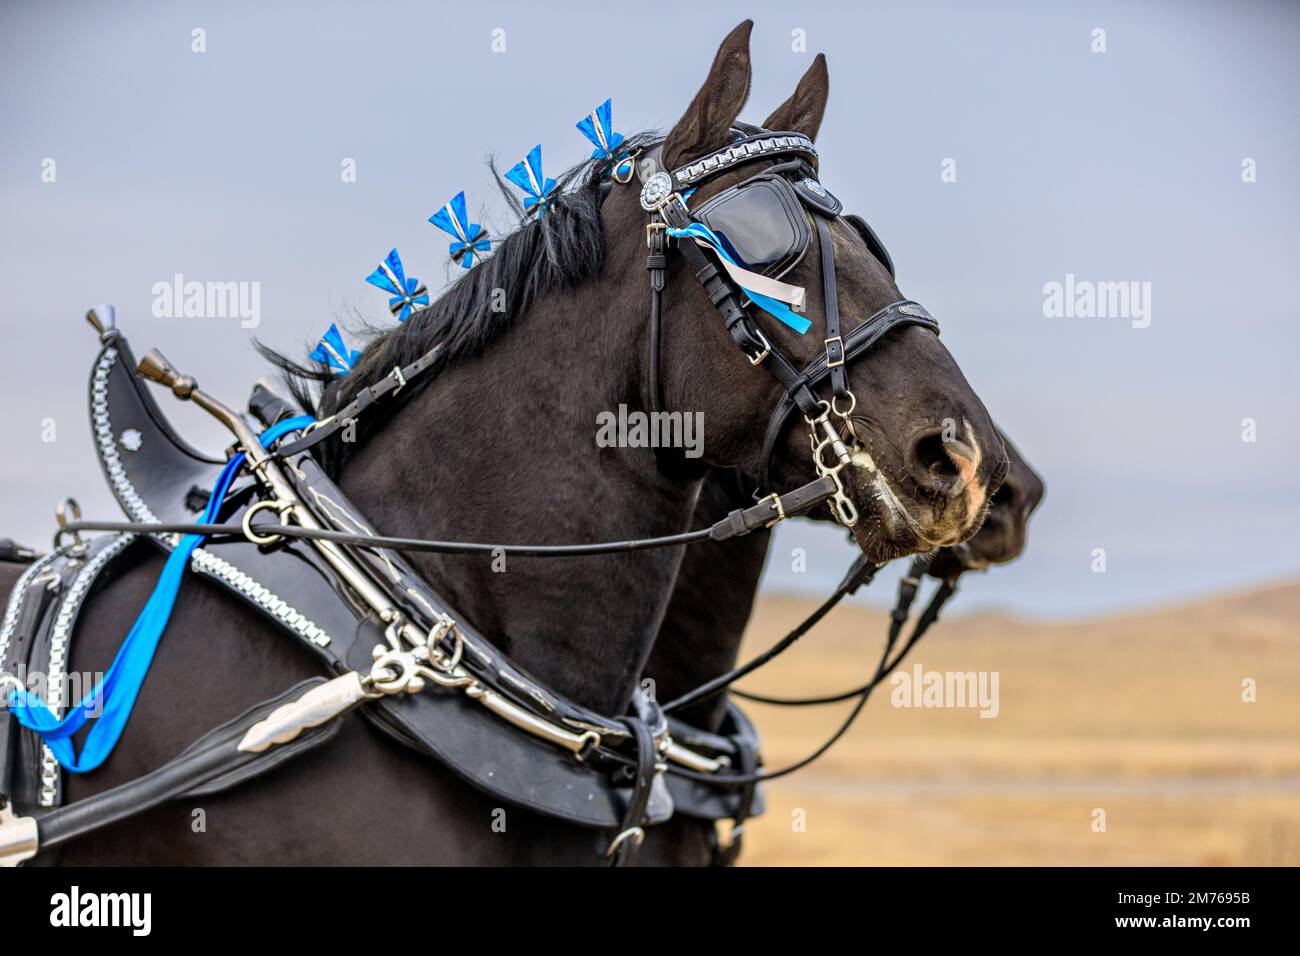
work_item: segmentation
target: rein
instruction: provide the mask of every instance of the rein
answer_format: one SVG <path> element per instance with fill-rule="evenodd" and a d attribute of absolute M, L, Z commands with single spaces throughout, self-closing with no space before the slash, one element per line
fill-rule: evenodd
<path fill-rule="evenodd" d="M 723 779 L 735 785 L 748 785 L 774 780 L 806 767 L 823 755 L 850 729 L 861 713 L 875 688 L 900 664 L 938 618 L 942 608 L 956 592 L 955 581 L 943 581 L 901 648 L 891 658 L 919 586 L 919 577 L 928 561 L 927 557 L 917 559 L 908 575 L 900 582 L 899 597 L 893 612 L 889 634 L 872 678 L 862 686 L 840 694 L 824 697 L 787 699 L 766 697 L 732 688 L 731 692 L 744 699 L 780 706 L 805 706 L 847 701 L 856 698 L 857 702 L 831 736 L 811 754 L 779 770 L 736 774 L 705 775 L 679 768 L 669 768 L 669 772 L 692 780 Z M 665 706 L 665 712 L 681 703 L 696 701 L 721 691 L 729 684 L 770 660 L 787 648 L 840 599 L 846 582 L 855 577 L 853 569 L 833 596 L 808 619 L 763 655 Z"/>
<path fill-rule="evenodd" d="M 709 528 L 672 535 L 601 543 L 557 545 L 528 545 L 446 541 L 352 533 L 322 528 L 307 528 L 282 523 L 273 525 L 250 520 L 254 510 L 248 510 L 244 523 L 228 524 L 151 524 L 136 522 L 69 521 L 60 530 L 70 533 L 87 531 L 153 533 L 184 533 L 208 536 L 242 537 L 259 544 L 273 544 L 281 537 L 322 541 L 351 546 L 446 554 L 503 554 L 524 557 L 556 557 L 597 556 L 728 540 L 774 524 L 789 517 L 797 516 L 830 499 L 835 493 L 835 486 L 829 477 L 821 477 L 784 495 L 766 499 L 746 509 L 737 509 Z M 286 503 L 276 500 L 264 502 L 271 511 Z M 284 515 L 289 514 L 289 508 L 280 509 Z"/>

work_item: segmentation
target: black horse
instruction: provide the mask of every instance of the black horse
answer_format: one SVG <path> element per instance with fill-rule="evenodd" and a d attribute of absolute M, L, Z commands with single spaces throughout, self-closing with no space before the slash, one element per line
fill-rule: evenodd
<path fill-rule="evenodd" d="M 594 160 L 571 172 L 548 214 L 520 229 L 432 306 L 372 342 L 350 375 L 326 389 L 315 412 L 322 417 L 343 406 L 357 389 L 441 342 L 436 388 L 413 387 L 350 443 L 334 441 L 323 450 L 344 491 L 381 532 L 446 539 L 566 542 L 649 537 L 688 530 L 703 477 L 664 470 L 646 449 L 596 446 L 597 415 L 620 407 L 647 408 L 649 295 L 645 275 L 645 218 L 635 187 L 605 189 L 609 166 Z M 500 806 L 453 775 L 350 720 L 335 741 L 242 789 L 149 812 L 69 846 L 63 859 L 72 864 L 524 864 L 583 864 L 599 859 L 612 836 Z M 1003 447 L 985 409 L 942 344 L 929 330 L 913 326 L 894 330 L 872 350 L 848 362 L 859 400 L 852 424 L 874 467 L 846 468 L 848 493 L 862 516 L 853 532 L 865 554 L 878 561 L 961 541 L 977 528 L 1006 469 Z M 529 672 L 587 707 L 612 715 L 625 712 L 656 636 L 682 559 L 680 549 L 561 560 L 511 559 L 504 572 L 492 561 L 460 556 L 414 555 L 412 563 L 466 619 Z M 68 782 L 69 801 L 118 785 L 161 764 L 206 731 L 316 671 L 311 661 L 260 617 L 197 579 L 183 588 L 166 635 L 117 750 L 98 772 Z M 677 256 L 669 267 L 663 307 L 662 395 L 667 408 L 704 414 L 704 464 L 758 474 L 766 419 L 783 391 L 739 356 L 711 303 Z M 724 146 L 749 91 L 749 21 L 724 39 L 702 89 L 663 142 L 662 161 L 672 169 Z M 786 279 L 809 288 L 807 318 L 824 328 L 825 310 L 819 297 L 820 255 L 835 255 L 844 332 L 902 296 L 855 229 L 837 219 L 832 249 L 810 252 Z M 135 561 L 87 603 L 70 665 L 77 672 L 103 671 L 159 574 L 163 559 L 141 547 Z M 816 133 L 828 95 L 824 61 L 768 122 L 791 131 Z M 791 426 L 777 445 L 772 477 L 779 488 L 814 478 L 806 431 Z M 801 364 L 823 352 L 822 337 L 764 322 L 766 337 Z M 768 161 L 758 160 L 701 186 L 693 204 L 737 183 Z M 937 421 L 964 422 L 959 442 L 935 442 Z M 694 861 L 680 846 L 663 845 L 648 862 Z"/>

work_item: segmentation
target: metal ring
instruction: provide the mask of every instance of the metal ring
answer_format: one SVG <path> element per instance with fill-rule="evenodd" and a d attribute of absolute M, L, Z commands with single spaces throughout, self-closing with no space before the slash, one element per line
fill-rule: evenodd
<path fill-rule="evenodd" d="M 282 535 L 273 533 L 266 535 L 259 534 L 252 529 L 251 520 L 256 513 L 263 510 L 276 510 L 282 520 L 292 503 L 278 499 L 270 499 L 257 502 L 246 510 L 241 523 L 245 536 L 249 541 L 261 545 L 275 544 L 283 539 Z"/>
<path fill-rule="evenodd" d="M 637 151 L 616 161 L 611 169 L 611 178 L 620 184 L 625 184 L 631 181 L 636 172 L 636 162 L 642 151 L 638 149 Z M 626 176 L 620 177 L 617 172 L 618 168 L 625 163 L 629 166 Z"/>
<path fill-rule="evenodd" d="M 857 402 L 855 394 L 850 391 L 849 394 L 850 403 L 848 408 L 844 411 L 840 411 L 837 406 L 839 395 L 832 396 L 831 407 L 833 412 L 838 416 L 845 419 L 855 410 Z"/>
<path fill-rule="evenodd" d="M 69 497 L 59 502 L 56 506 L 56 520 L 60 528 L 54 536 L 53 545 L 56 549 L 62 546 L 61 542 L 64 534 L 71 534 L 75 547 L 84 548 L 85 544 L 78 531 L 68 531 L 69 514 L 72 522 L 79 522 L 82 517 L 81 508 L 75 498 Z"/>
<path fill-rule="evenodd" d="M 418 680 L 419 668 L 414 658 L 409 652 L 386 650 L 374 659 L 368 683 L 377 690 L 385 694 L 392 694 L 417 689 L 414 683 Z M 375 649 L 383 648 L 382 644 Z"/>
<path fill-rule="evenodd" d="M 305 437 L 316 430 L 333 422 L 336 416 L 331 415 L 326 418 L 314 421 L 305 426 L 300 433 Z"/>

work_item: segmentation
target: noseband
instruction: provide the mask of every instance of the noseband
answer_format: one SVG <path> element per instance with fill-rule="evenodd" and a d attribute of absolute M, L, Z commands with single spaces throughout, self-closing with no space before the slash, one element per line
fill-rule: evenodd
<path fill-rule="evenodd" d="M 649 213 L 647 270 L 650 274 L 650 402 L 653 413 L 663 409 L 661 376 L 662 300 L 667 264 L 667 239 L 677 235 L 677 246 L 720 315 L 731 339 L 754 366 L 763 365 L 786 390 L 770 419 L 762 449 L 759 472 L 759 491 L 771 491 L 771 457 L 790 417 L 798 409 L 810 427 L 813 463 L 819 477 L 832 477 L 836 491 L 830 503 L 836 520 L 851 528 L 859 517 L 838 473 L 851 462 L 849 450 L 830 417 L 839 417 L 851 437 L 855 434 L 849 416 L 857 405 L 848 377 L 848 362 L 868 351 L 896 326 L 919 325 L 938 334 L 939 325 L 921 305 L 908 300 L 897 301 L 874 314 L 845 337 L 842 333 L 830 223 L 840 215 L 841 203 L 816 180 L 816 151 L 811 140 L 802 134 L 774 132 L 747 125 L 736 125 L 737 140 L 725 148 L 673 171 L 663 168 L 660 144 L 637 159 L 636 172 L 642 186 L 640 204 Z M 765 289 L 783 285 L 740 266 L 721 244 L 701 240 L 700 233 L 713 234 L 708 227 L 711 212 L 725 201 L 760 183 L 775 188 L 786 182 L 785 194 L 796 196 L 793 242 L 777 259 L 780 273 L 794 267 L 811 243 L 798 240 L 798 227 L 811 217 L 820 247 L 826 326 L 823 354 L 802 369 L 763 333 L 745 305 L 768 300 Z M 709 200 L 695 213 L 688 209 L 684 193 L 725 172 L 752 161 L 776 158 L 785 160 Z M 848 220 L 892 276 L 894 268 L 886 250 L 863 220 L 853 215 Z M 829 402 L 818 397 L 815 390 L 829 379 L 832 396 Z M 703 252 L 711 246 L 722 268 Z M 801 294 L 790 298 L 801 301 L 802 289 L 783 287 Z"/>

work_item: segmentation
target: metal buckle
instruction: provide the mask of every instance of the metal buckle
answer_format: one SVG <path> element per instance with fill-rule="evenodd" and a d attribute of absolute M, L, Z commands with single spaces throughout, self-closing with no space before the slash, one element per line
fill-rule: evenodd
<path fill-rule="evenodd" d="M 772 493 L 759 500 L 758 504 L 762 504 L 766 502 L 771 502 L 771 508 L 776 512 L 777 516 L 765 524 L 765 527 L 771 527 L 780 521 L 785 520 L 787 516 L 784 510 L 783 501 L 778 493 Z"/>
<path fill-rule="evenodd" d="M 647 248 L 653 248 L 652 239 L 652 233 L 655 231 L 662 231 L 668 229 L 668 224 L 663 221 L 651 221 L 646 224 L 646 242 Z"/>
<path fill-rule="evenodd" d="M 764 350 L 756 356 L 748 356 L 751 366 L 757 366 L 771 354 L 772 346 L 760 329 L 755 326 L 755 333 L 764 346 Z"/>
<path fill-rule="evenodd" d="M 406 386 L 407 382 L 399 365 L 395 365 L 387 376 L 397 382 L 397 388 L 390 394 L 396 395 Z"/>
<path fill-rule="evenodd" d="M 827 369 L 843 366 L 845 363 L 845 347 L 841 336 L 834 336 L 824 340 L 827 354 Z M 840 357 L 838 361 L 831 361 L 830 346 L 832 342 L 839 342 Z"/>

